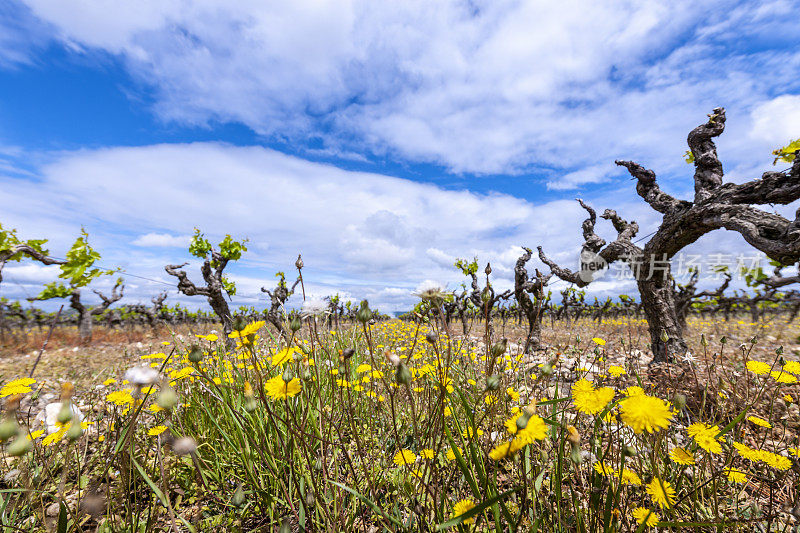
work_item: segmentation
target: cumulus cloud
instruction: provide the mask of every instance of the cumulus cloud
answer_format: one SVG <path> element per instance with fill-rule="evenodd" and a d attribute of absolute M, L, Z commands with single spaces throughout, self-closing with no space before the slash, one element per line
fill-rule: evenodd
<path fill-rule="evenodd" d="M 102 1 L 25 0 L 28 8 L 69 47 L 115 53 L 155 97 L 155 112 L 165 120 L 188 124 L 239 122 L 270 139 L 289 140 L 300 150 L 313 139 L 307 153 L 345 159 L 382 158 L 438 163 L 452 172 L 546 174 L 550 188 L 560 190 L 603 181 L 611 171 L 595 166 L 622 157 L 644 158 L 665 172 L 679 169 L 687 131 L 715 106 L 723 105 L 743 117 L 777 95 L 800 93 L 798 34 L 791 23 L 796 4 L 782 0 L 755 3 L 720 0 L 700 4 L 686 0 L 627 2 L 570 0 L 563 2 L 516 1 L 376 2 L 347 0 L 221 3 L 213 0 L 146 0 L 128 6 Z M 736 151 L 727 164 L 752 164 L 758 154 L 754 151 Z M 729 147 L 747 139 L 749 123 L 730 133 Z"/>

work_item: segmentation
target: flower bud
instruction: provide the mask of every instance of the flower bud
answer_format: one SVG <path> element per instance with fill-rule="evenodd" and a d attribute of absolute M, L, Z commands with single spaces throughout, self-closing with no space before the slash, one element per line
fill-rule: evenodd
<path fill-rule="evenodd" d="M 233 320 L 232 325 L 232 329 L 235 331 L 243 331 L 246 326 L 245 321 L 242 317 L 238 316 Z"/>
<path fill-rule="evenodd" d="M 638 451 L 633 446 L 629 445 L 624 445 L 622 449 L 622 453 L 624 457 L 632 457 L 638 455 Z"/>
<path fill-rule="evenodd" d="M 356 313 L 356 319 L 361 323 L 365 324 L 372 318 L 373 314 L 369 308 L 367 300 L 363 300 L 359 309 Z"/>
<path fill-rule="evenodd" d="M 169 411 L 173 409 L 177 405 L 178 399 L 177 393 L 175 391 L 172 387 L 167 386 L 161 390 L 156 400 L 157 405 L 162 408 Z"/>
<path fill-rule="evenodd" d="M 486 391 L 494 391 L 498 390 L 500 385 L 500 380 L 498 375 L 492 375 L 487 378 L 486 383 Z"/>
<path fill-rule="evenodd" d="M 79 439 L 83 432 L 83 429 L 80 422 L 74 421 L 76 422 L 71 423 L 66 433 L 66 436 L 71 443 Z"/>
<path fill-rule="evenodd" d="M 298 254 L 298 257 L 295 263 L 296 268 L 299 270 L 301 270 L 304 266 L 304 264 L 302 258 L 300 254 Z"/>
<path fill-rule="evenodd" d="M 353 348 L 346 348 L 342 353 L 342 359 L 346 360 L 351 358 L 354 355 L 355 351 Z"/>
<path fill-rule="evenodd" d="M 775 351 L 777 355 L 781 355 L 784 353 L 784 349 L 782 345 L 775 350 Z"/>
<path fill-rule="evenodd" d="M 720 339 L 720 343 L 724 345 L 727 341 L 727 338 L 724 336 L 723 335 Z"/>
<path fill-rule="evenodd" d="M 180 455 L 178 456 L 188 455 L 195 452 L 197 445 L 195 441 L 190 437 L 183 437 L 173 441 L 172 448 L 175 454 Z"/>
<path fill-rule="evenodd" d="M 660 335 L 660 340 L 665 343 L 668 342 L 669 338 L 669 337 L 665 329 L 662 329 Z"/>
<path fill-rule="evenodd" d="M 231 499 L 232 504 L 237 507 L 241 506 L 245 501 L 245 494 L 242 486 L 240 482 L 237 486 Z"/>
<path fill-rule="evenodd" d="M 29 451 L 31 447 L 31 441 L 24 435 L 19 435 L 14 441 L 10 443 L 7 449 L 8 455 L 14 457 L 18 457 L 23 455 Z"/>
<path fill-rule="evenodd" d="M 397 367 L 396 374 L 396 380 L 399 384 L 407 385 L 411 382 L 412 376 L 410 371 L 406 364 L 401 361 Z"/>
<path fill-rule="evenodd" d="M 502 356 L 506 352 L 508 344 L 508 338 L 503 338 L 498 342 L 493 345 L 491 349 L 491 353 L 492 357 L 496 359 L 498 357 Z"/>
<path fill-rule="evenodd" d="M 193 363 L 199 363 L 203 358 L 203 353 L 200 347 L 196 345 L 193 345 L 190 350 L 188 356 L 188 360 Z"/>
<path fill-rule="evenodd" d="M 429 332 L 425 337 L 426 341 L 432 345 L 435 345 L 436 343 L 437 338 L 435 334 L 431 332 Z"/>
<path fill-rule="evenodd" d="M 750 343 L 752 344 L 756 344 L 757 342 L 757 336 L 753 336 L 752 338 L 751 336 Z"/>
<path fill-rule="evenodd" d="M 4 442 L 18 434 L 19 428 L 15 419 L 11 416 L 7 416 L 0 424 L 0 442 Z"/>
<path fill-rule="evenodd" d="M 57 422 L 64 425 L 71 421 L 73 417 L 73 412 L 69 401 L 65 401 L 61 403 L 61 407 L 57 415 Z"/>
<path fill-rule="evenodd" d="M 291 331 L 296 332 L 301 329 L 302 325 L 300 318 L 296 315 L 291 318 L 289 325 L 290 325 L 290 327 Z"/>
<path fill-rule="evenodd" d="M 518 431 L 522 431 L 526 428 L 532 415 L 525 410 L 516 420 L 516 426 Z"/>
<path fill-rule="evenodd" d="M 286 365 L 283 372 L 282 377 L 283 381 L 287 383 L 291 381 L 293 377 L 290 365 Z"/>
<path fill-rule="evenodd" d="M 680 412 L 685 408 L 687 400 L 686 396 L 680 393 L 676 393 L 673 398 L 672 402 L 675 407 L 676 411 Z"/>

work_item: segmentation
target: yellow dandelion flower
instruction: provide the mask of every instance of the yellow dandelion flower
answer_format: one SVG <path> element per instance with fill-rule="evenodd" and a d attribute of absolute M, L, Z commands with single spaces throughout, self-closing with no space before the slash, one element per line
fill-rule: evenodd
<path fill-rule="evenodd" d="M 710 426 L 701 422 L 697 422 L 689 426 L 686 431 L 689 436 L 693 438 L 698 445 L 706 451 L 710 453 L 720 453 L 722 448 L 718 438 L 719 430 L 718 425 Z"/>
<path fill-rule="evenodd" d="M 747 477 L 745 473 L 737 469 L 732 468 L 728 468 L 723 471 L 724 475 L 728 478 L 728 480 L 734 483 L 739 483 L 739 484 L 747 482 Z"/>
<path fill-rule="evenodd" d="M 408 465 L 412 464 L 416 462 L 417 458 L 416 454 L 410 450 L 404 449 L 396 453 L 393 459 L 394 463 L 399 466 L 404 465 Z"/>
<path fill-rule="evenodd" d="M 516 391 L 515 391 L 513 387 L 506 388 L 506 392 L 513 402 L 515 402 L 519 401 L 520 397 L 520 393 Z"/>
<path fill-rule="evenodd" d="M 256 333 L 259 329 L 265 325 L 265 321 L 258 321 L 247 325 L 240 331 L 234 331 L 227 336 L 230 338 L 243 338 Z"/>
<path fill-rule="evenodd" d="M 153 427 L 148 430 L 148 435 L 151 436 L 157 436 L 164 432 L 167 428 L 167 427 L 163 425 L 159 425 Z"/>
<path fill-rule="evenodd" d="M 649 527 L 655 527 L 660 519 L 658 515 L 653 511 L 642 507 L 638 507 L 632 511 L 632 516 L 636 521 L 640 525 L 644 523 Z"/>
<path fill-rule="evenodd" d="M 682 465 L 694 465 L 696 461 L 692 453 L 681 447 L 677 447 L 671 450 L 670 455 L 671 459 L 676 463 Z"/>
<path fill-rule="evenodd" d="M 420 453 L 420 456 L 425 459 L 430 460 L 434 458 L 434 451 L 435 450 L 426 448 L 427 449 L 422 449 Z"/>
<path fill-rule="evenodd" d="M 43 428 L 32 432 L 27 435 L 28 440 L 32 441 L 38 439 L 44 432 Z"/>
<path fill-rule="evenodd" d="M 456 459 L 455 452 L 453 448 L 452 448 L 447 451 L 446 455 L 446 459 L 449 461 L 453 461 Z M 461 447 L 457 447 L 457 449 L 460 455 L 462 453 L 462 449 Z"/>
<path fill-rule="evenodd" d="M 792 395 L 790 394 L 786 394 L 783 396 L 783 400 L 788 403 L 794 403 L 794 399 Z"/>
<path fill-rule="evenodd" d="M 781 471 L 790 469 L 793 463 L 789 458 L 764 450 L 760 450 L 756 453 L 758 454 L 758 459 L 766 463 L 771 467 Z"/>
<path fill-rule="evenodd" d="M 114 391 L 106 395 L 106 400 L 118 406 L 129 405 L 133 404 L 134 400 L 131 394 L 131 389 L 122 389 L 124 390 Z"/>
<path fill-rule="evenodd" d="M 475 507 L 475 503 L 468 499 L 463 499 L 456 503 L 453 508 L 453 518 L 460 516 L 464 514 Z M 469 518 L 462 521 L 463 524 L 468 525 L 474 523 L 474 518 Z"/>
<path fill-rule="evenodd" d="M 795 447 L 793 448 L 789 448 L 789 450 L 790 454 L 795 456 L 796 457 L 800 457 L 800 448 Z"/>
<path fill-rule="evenodd" d="M 31 385 L 37 382 L 32 378 L 18 378 L 20 379 L 13 380 L 5 384 L 0 391 L 0 398 L 6 397 L 19 394 L 25 394 L 31 392 Z"/>
<path fill-rule="evenodd" d="M 613 399 L 614 393 L 613 389 L 606 387 L 595 389 L 593 384 L 585 379 L 581 379 L 574 384 L 572 388 L 572 395 L 575 407 L 580 412 L 587 414 L 596 414 L 603 410 L 609 402 Z"/>
<path fill-rule="evenodd" d="M 274 400 L 283 400 L 297 395 L 301 390 L 301 384 L 299 378 L 295 377 L 287 383 L 283 379 L 280 375 L 270 379 L 265 383 L 265 387 L 267 395 Z"/>
<path fill-rule="evenodd" d="M 625 424 L 633 429 L 638 434 L 643 432 L 654 433 L 669 426 L 673 414 L 664 400 L 655 397 L 643 394 L 628 397 L 620 402 L 620 417 Z"/>
<path fill-rule="evenodd" d="M 621 480 L 624 485 L 632 485 L 639 486 L 643 483 L 637 473 L 627 468 L 623 467 L 621 474 Z"/>
<path fill-rule="evenodd" d="M 789 372 L 793 374 L 800 374 L 800 362 L 796 361 L 789 361 L 784 364 L 783 369 L 784 371 Z"/>
<path fill-rule="evenodd" d="M 769 364 L 759 361 L 751 360 L 746 363 L 746 367 L 748 371 L 758 375 L 765 375 L 769 373 L 771 368 Z"/>
<path fill-rule="evenodd" d="M 511 454 L 511 442 L 505 442 L 496 446 L 490 451 L 489 456 L 492 460 L 498 461 L 503 459 L 507 457 Z"/>
<path fill-rule="evenodd" d="M 767 428 L 771 428 L 772 426 L 768 421 L 756 416 L 749 416 L 748 415 L 747 420 L 756 425 L 759 426 Z"/>
<path fill-rule="evenodd" d="M 621 376 L 627 374 L 626 370 L 622 367 L 617 365 L 612 365 L 608 367 L 608 372 L 612 377 L 616 378 Z"/>
<path fill-rule="evenodd" d="M 281 366 L 291 359 L 293 355 L 297 350 L 294 346 L 290 348 L 285 348 L 277 352 L 272 358 L 272 366 Z"/>
<path fill-rule="evenodd" d="M 104 386 L 108 386 L 117 382 L 117 380 L 113 378 L 108 378 L 110 379 L 106 379 L 103 383 Z"/>
<path fill-rule="evenodd" d="M 623 394 L 628 397 L 645 394 L 645 392 L 643 388 L 638 386 L 630 386 L 623 390 Z"/>
<path fill-rule="evenodd" d="M 595 337 L 596 338 L 592 338 L 592 341 L 599 346 L 605 346 L 606 342 L 605 340 L 601 338 Z"/>
<path fill-rule="evenodd" d="M 615 470 L 612 466 L 607 463 L 603 461 L 598 461 L 593 465 L 593 469 L 599 474 L 608 477 L 615 477 Z"/>
<path fill-rule="evenodd" d="M 784 384 L 792 384 L 797 382 L 798 378 L 792 374 L 785 372 L 776 370 L 770 373 L 773 378 L 778 382 Z"/>
<path fill-rule="evenodd" d="M 470 439 L 474 437 L 476 433 L 477 433 L 478 438 L 484 434 L 484 431 L 478 427 L 477 432 L 474 429 L 473 431 L 473 427 L 469 426 L 469 427 L 462 431 L 462 436 L 465 438 L 470 438 Z"/>
<path fill-rule="evenodd" d="M 655 478 L 646 486 L 646 491 L 650 496 L 652 501 L 661 507 L 662 509 L 671 507 L 675 501 L 675 490 L 669 482 L 665 480 L 661 480 L 657 478 Z"/>

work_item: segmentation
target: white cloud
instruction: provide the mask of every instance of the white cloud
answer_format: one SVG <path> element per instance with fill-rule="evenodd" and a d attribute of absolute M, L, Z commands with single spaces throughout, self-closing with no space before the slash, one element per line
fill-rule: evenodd
<path fill-rule="evenodd" d="M 330 165 L 309 162 L 264 148 L 245 148 L 213 143 L 199 143 L 99 149 L 57 154 L 34 181 L 0 176 L 0 205 L 4 206 L 3 225 L 18 228 L 25 238 L 50 238 L 51 253 L 62 257 L 84 224 L 90 235 L 90 241 L 101 254 L 103 267 L 122 266 L 127 272 L 126 301 L 145 301 L 162 290 L 169 290 L 169 301 L 203 307 L 206 300 L 176 295 L 174 279 L 166 275 L 163 265 L 193 260 L 185 269 L 196 283 L 200 283 L 199 265 L 184 248 L 167 248 L 152 244 L 176 244 L 197 225 L 215 243 L 227 233 L 259 243 L 228 269 L 239 290 L 230 305 L 261 306 L 266 300 L 259 288 L 275 286 L 275 272 L 284 271 L 289 282 L 295 279 L 294 261 L 302 252 L 307 296 L 318 297 L 339 293 L 345 300 L 368 298 L 373 306 L 385 311 L 409 309 L 416 300 L 411 294 L 421 280 L 435 280 L 454 288 L 466 280 L 453 266 L 454 257 L 478 258 L 481 269 L 491 260 L 496 290 L 503 291 L 513 284 L 513 265 L 525 246 L 543 245 L 547 254 L 569 268 L 576 265 L 581 241 L 581 223 L 586 214 L 575 201 L 557 200 L 537 205 L 509 195 L 447 190 L 432 185 L 370 173 L 346 171 Z M 642 238 L 658 226 L 659 216 L 637 197 L 632 185 L 625 181 L 624 188 L 584 198 L 600 212 L 607 206 L 640 223 Z M 7 266 L 0 289 L 2 296 L 20 299 L 37 293 L 43 283 L 56 277 L 33 264 Z M 736 233 L 719 231 L 700 240 L 686 253 L 727 254 L 731 257 L 750 250 Z M 604 284 L 589 288 L 594 293 L 626 286 L 624 281 L 603 279 Z M 598 220 L 597 233 L 612 240 L 615 232 L 606 220 Z M 543 269 L 535 255 L 527 267 Z M 107 277 L 100 285 L 109 289 L 115 277 Z M 300 305 L 299 286 L 291 305 Z M 149 246 L 130 246 L 137 239 Z"/>
<path fill-rule="evenodd" d="M 168 247 L 187 248 L 191 240 L 191 236 L 185 235 L 176 236 L 165 233 L 147 233 L 135 239 L 131 244 L 143 247 Z"/>
<path fill-rule="evenodd" d="M 322 140 L 324 146 L 309 149 L 309 154 L 357 159 L 365 155 L 438 163 L 454 172 L 525 173 L 545 168 L 551 189 L 573 188 L 603 180 L 615 157 L 640 157 L 665 172 L 680 168 L 686 133 L 718 104 L 744 116 L 777 94 L 800 94 L 798 36 L 792 24 L 793 3 L 784 0 L 755 3 L 720 0 L 700 4 L 686 0 L 626 2 L 568 0 L 564 2 L 515 1 L 375 2 L 355 0 L 220 3 L 212 0 L 147 0 L 128 6 L 106 1 L 26 0 L 32 12 L 54 26 L 64 43 L 118 54 L 137 78 L 152 87 L 160 117 L 193 125 L 225 120 L 243 123 L 259 133 L 301 147 L 309 139 Z M 758 150 L 738 150 L 727 161 L 728 167 L 758 161 Z M 742 120 L 724 143 L 745 146 L 747 127 Z"/>
<path fill-rule="evenodd" d="M 776 148 L 786 145 L 789 141 L 800 138 L 800 95 L 784 95 L 759 105 L 753 109 L 751 114 L 753 122 L 751 137 L 770 143 Z"/>

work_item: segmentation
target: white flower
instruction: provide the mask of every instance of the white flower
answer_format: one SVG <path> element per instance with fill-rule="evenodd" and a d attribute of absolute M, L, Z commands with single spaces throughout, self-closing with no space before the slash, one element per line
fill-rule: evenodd
<path fill-rule="evenodd" d="M 320 316 L 330 312 L 329 306 L 328 302 L 320 298 L 308 298 L 303 303 L 301 313 L 302 317 Z"/>
<path fill-rule="evenodd" d="M 157 383 L 160 379 L 160 373 L 155 369 L 148 366 L 139 366 L 128 369 L 124 374 L 123 379 L 137 386 L 143 387 Z"/>
<path fill-rule="evenodd" d="M 444 285 L 438 282 L 431 280 L 426 280 L 420 283 L 412 294 L 424 300 L 439 301 L 443 301 L 447 295 Z"/>

